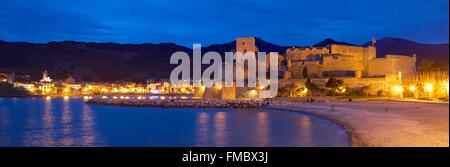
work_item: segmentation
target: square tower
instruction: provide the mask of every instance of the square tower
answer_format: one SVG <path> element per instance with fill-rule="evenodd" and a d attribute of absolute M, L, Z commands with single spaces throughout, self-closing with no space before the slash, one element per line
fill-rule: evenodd
<path fill-rule="evenodd" d="M 258 52 L 258 48 L 256 46 L 256 39 L 252 37 L 248 38 L 237 38 L 236 41 L 236 52 L 240 52 L 244 54 L 247 52 Z"/>

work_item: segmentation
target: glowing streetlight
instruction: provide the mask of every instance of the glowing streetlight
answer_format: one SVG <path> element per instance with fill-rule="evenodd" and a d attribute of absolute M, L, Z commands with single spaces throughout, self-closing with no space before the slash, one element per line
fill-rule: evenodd
<path fill-rule="evenodd" d="M 222 89 L 222 85 L 218 84 L 216 86 L 217 89 Z"/>
<path fill-rule="evenodd" d="M 446 90 L 448 94 L 449 91 L 449 81 L 443 81 L 443 86 Z"/>
<path fill-rule="evenodd" d="M 394 86 L 394 90 L 393 88 L 394 92 L 398 93 L 402 93 L 403 91 L 403 87 L 401 86 Z"/>
<path fill-rule="evenodd" d="M 106 93 L 104 92 L 108 92 L 108 89 L 106 88 L 101 88 L 101 92 Z"/>
<path fill-rule="evenodd" d="M 413 93 L 416 89 L 417 88 L 413 85 L 412 85 L 408 87 L 408 90 L 412 91 Z"/>
<path fill-rule="evenodd" d="M 340 87 L 338 87 L 337 90 L 339 93 L 345 93 L 346 92 L 346 88 L 342 86 Z"/>
<path fill-rule="evenodd" d="M 426 83 L 424 87 L 424 90 L 429 93 L 431 93 L 433 90 L 433 85 L 430 83 Z"/>
<path fill-rule="evenodd" d="M 71 90 L 68 88 L 64 88 L 63 91 L 65 93 L 67 93 Z"/>
<path fill-rule="evenodd" d="M 302 90 L 302 93 L 306 94 L 308 90 L 306 87 Z"/>

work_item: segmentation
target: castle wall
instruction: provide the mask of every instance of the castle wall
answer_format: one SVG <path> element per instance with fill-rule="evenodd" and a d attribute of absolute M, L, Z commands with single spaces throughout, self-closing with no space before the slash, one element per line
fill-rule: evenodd
<path fill-rule="evenodd" d="M 406 78 L 413 77 L 416 72 L 415 61 L 416 63 L 416 57 L 411 57 L 399 55 L 388 55 L 384 58 L 376 58 L 376 48 L 372 46 L 364 47 L 357 46 L 339 45 L 334 44 L 327 47 L 329 48 L 321 48 L 313 49 L 309 48 L 305 49 L 291 48 L 287 50 L 286 56 L 288 64 L 288 70 L 292 73 L 291 78 L 294 79 L 303 79 L 303 70 L 305 66 L 308 68 L 309 76 L 312 77 L 324 77 L 324 73 L 332 71 L 335 72 L 341 72 L 346 74 L 351 72 L 357 78 L 363 77 L 380 76 L 398 76 L 400 71 L 402 78 Z M 348 75 L 340 75 L 343 76 L 350 76 Z"/>
<path fill-rule="evenodd" d="M 392 86 L 398 85 L 401 82 L 394 77 L 371 78 L 364 78 L 342 77 L 337 77 L 338 79 L 342 79 L 346 88 L 355 89 L 362 89 L 366 87 L 368 87 L 369 95 L 377 95 L 378 90 L 379 91 L 389 92 L 392 90 Z M 294 83 L 300 83 L 304 85 L 306 81 L 306 79 L 290 79 L 288 80 L 279 80 L 279 88 L 284 87 Z M 328 79 L 329 78 L 312 78 L 311 81 L 313 83 L 317 86 L 321 88 L 325 88 L 325 84 L 327 83 Z"/>
<path fill-rule="evenodd" d="M 398 75 L 398 72 L 402 72 L 401 73 L 402 78 L 409 78 L 414 77 L 416 73 L 416 69 L 415 65 L 416 61 L 416 57 L 415 56 L 411 57 L 398 55 L 386 55 L 386 57 L 384 58 L 377 58 L 370 61 L 369 68 L 369 76 L 378 76 L 383 75 L 387 76 L 392 75 Z"/>
<path fill-rule="evenodd" d="M 338 56 L 328 56 L 324 57 L 323 64 L 323 70 L 326 71 L 338 71 L 336 70 L 343 71 L 364 71 L 365 67 L 364 66 L 364 62 L 362 56 L 363 55 L 340 55 Z"/>
<path fill-rule="evenodd" d="M 353 61 L 352 68 L 356 71 L 361 71 L 364 76 L 368 76 L 369 64 L 370 60 L 375 59 L 376 57 L 376 48 L 372 46 L 362 47 L 358 46 L 338 45 L 331 45 L 330 48 L 330 53 L 333 54 L 343 55 L 347 55 L 351 56 L 351 60 Z"/>
<path fill-rule="evenodd" d="M 330 52 L 328 48 L 323 47 L 323 48 L 318 47 L 314 47 L 312 48 L 290 48 L 286 50 L 286 58 L 292 60 L 304 60 L 308 59 L 308 55 L 314 55 L 327 54 Z"/>
<path fill-rule="evenodd" d="M 232 100 L 236 99 L 236 87 L 234 86 L 232 87 L 223 87 L 222 90 L 221 95 L 221 99 L 226 100 Z"/>
<path fill-rule="evenodd" d="M 322 75 L 323 69 L 323 65 L 319 64 L 319 62 L 317 61 L 308 61 L 304 62 L 303 61 L 299 62 L 296 62 L 292 63 L 290 68 L 289 69 L 292 73 L 292 78 L 295 79 L 303 79 L 303 71 L 305 66 L 307 67 L 308 71 L 308 75 L 313 78 L 321 77 Z"/>

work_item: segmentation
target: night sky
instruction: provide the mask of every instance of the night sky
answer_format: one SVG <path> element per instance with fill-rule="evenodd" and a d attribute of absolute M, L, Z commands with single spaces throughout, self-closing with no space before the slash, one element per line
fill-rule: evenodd
<path fill-rule="evenodd" d="M 147 43 L 174 42 L 191 48 L 192 43 L 200 43 L 204 45 L 229 42 L 238 37 L 256 36 L 270 42 L 282 45 L 310 45 L 329 37 L 339 41 L 344 41 L 356 44 L 360 44 L 370 41 L 371 35 L 377 38 L 390 37 L 403 38 L 424 43 L 447 43 L 449 34 L 448 0 L 343 0 L 338 2 L 334 0 L 310 0 L 306 1 L 292 0 L 226 0 L 219 1 L 207 0 L 169 0 L 165 1 L 137 0 L 44 0 L 40 1 L 32 0 L 0 0 L 0 40 L 9 41 L 22 41 L 39 43 L 68 40 L 83 41 L 131 43 Z"/>

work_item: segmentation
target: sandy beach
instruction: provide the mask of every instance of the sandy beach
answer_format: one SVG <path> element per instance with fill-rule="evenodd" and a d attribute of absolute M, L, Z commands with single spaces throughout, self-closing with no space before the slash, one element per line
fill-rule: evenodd
<path fill-rule="evenodd" d="M 402 102 L 398 101 L 365 101 L 363 102 L 341 102 L 319 103 L 307 103 L 286 107 L 272 107 L 270 108 L 298 111 L 318 115 L 333 120 L 344 127 L 352 135 L 352 146 L 387 147 L 419 147 L 423 146 L 428 147 L 449 147 L 449 104 L 447 103 Z"/>

